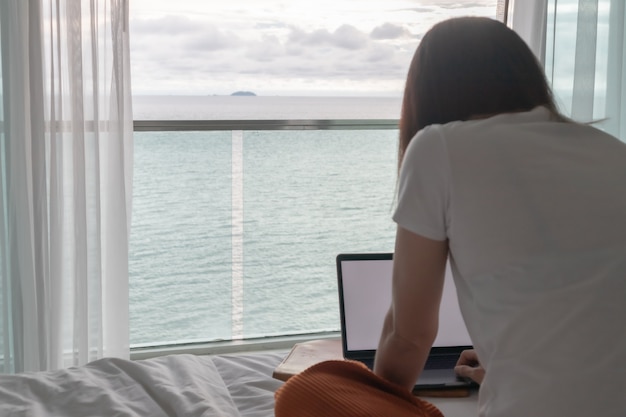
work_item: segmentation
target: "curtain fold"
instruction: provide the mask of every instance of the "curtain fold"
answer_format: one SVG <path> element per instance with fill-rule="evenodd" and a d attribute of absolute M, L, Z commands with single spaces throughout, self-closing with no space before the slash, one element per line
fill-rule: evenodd
<path fill-rule="evenodd" d="M 128 249 L 132 187 L 132 121 L 128 32 L 127 27 L 128 5 L 126 0 L 3 0 L 0 4 L 0 39 L 2 63 L 2 106 L 0 144 L 0 371 L 11 372 L 46 370 L 82 364 L 104 356 L 128 357 Z"/>

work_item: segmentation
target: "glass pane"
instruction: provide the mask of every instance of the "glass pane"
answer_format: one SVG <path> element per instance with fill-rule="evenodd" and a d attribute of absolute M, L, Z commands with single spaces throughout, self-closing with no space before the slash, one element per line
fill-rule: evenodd
<path fill-rule="evenodd" d="M 392 251 L 395 226 L 391 219 L 396 176 L 397 130 L 312 130 L 246 131 L 235 126 L 235 132 L 204 133 L 170 132 L 136 134 L 133 215 L 131 238 L 131 344 L 243 338 L 332 330 L 339 328 L 336 287 L 335 256 L 342 251 Z M 287 2 L 276 0 L 236 0 L 231 2 L 132 0 L 130 20 L 134 120 L 279 120 L 398 119 L 406 71 L 421 37 L 437 21 L 466 14 L 495 17 L 497 0 L 416 2 L 409 0 L 378 2 Z"/>
<path fill-rule="evenodd" d="M 390 219 L 394 196 L 397 131 L 321 131 L 246 132 L 244 139 L 244 314 L 244 337 L 302 333 L 339 329 L 335 259 L 339 252 L 392 252 L 395 227 Z"/>
<path fill-rule="evenodd" d="M 607 74 L 607 68 L 609 61 L 609 26 L 610 0 L 598 0 L 597 18 L 589 21 L 579 21 L 579 0 L 548 0 L 548 9 L 545 68 L 548 78 L 551 82 L 560 109 L 567 115 L 571 115 L 575 88 L 590 92 L 593 105 L 593 119 L 598 120 L 606 116 Z M 588 56 L 577 56 L 577 39 L 588 41 L 595 38 L 595 42 L 587 52 Z M 576 75 L 576 68 L 580 69 L 584 73 Z M 576 86 L 575 82 L 583 82 Z M 592 120 L 582 120 L 587 123 Z M 592 72 L 587 75 L 587 70 Z"/>
<path fill-rule="evenodd" d="M 130 245 L 130 312 L 131 344 L 174 342 L 193 340 L 231 339 L 231 136 L 230 132 L 158 132 L 154 133 L 135 133 L 133 209 Z"/>
<path fill-rule="evenodd" d="M 0 235 L 0 372 L 7 372 L 9 369 L 9 364 L 5 362 L 5 342 L 6 334 L 5 323 L 9 323 L 10 317 L 7 318 L 9 307 L 5 302 L 9 299 L 9 295 L 4 293 L 9 291 L 5 282 L 8 278 L 5 270 L 7 266 L 5 262 L 5 251 L 4 246 L 6 241 L 4 235 Z M 4 210 L 5 200 L 4 191 L 6 188 L 4 184 L 5 173 L 2 167 L 6 167 L 4 151 L 5 147 L 4 106 L 4 102 L 3 85 L 4 81 L 2 71 L 4 58 L 1 30 L 0 31 L 0 214 L 3 218 L 0 218 L 0 224 L 8 224 L 4 217 L 5 209 Z M 0 19 L 0 29 L 2 25 L 2 19 Z"/>

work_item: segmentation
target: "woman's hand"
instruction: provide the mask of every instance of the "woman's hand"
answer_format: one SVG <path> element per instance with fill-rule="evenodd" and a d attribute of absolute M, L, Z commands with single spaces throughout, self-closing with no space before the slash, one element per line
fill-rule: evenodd
<path fill-rule="evenodd" d="M 474 349 L 463 351 L 460 356 L 455 367 L 455 372 L 460 376 L 469 378 L 479 384 L 481 384 L 484 378 L 485 374 L 484 368 L 480 364 L 476 353 Z"/>

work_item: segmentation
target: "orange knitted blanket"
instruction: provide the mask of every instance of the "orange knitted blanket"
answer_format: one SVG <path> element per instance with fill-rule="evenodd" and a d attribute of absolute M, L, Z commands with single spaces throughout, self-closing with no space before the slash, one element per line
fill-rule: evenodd
<path fill-rule="evenodd" d="M 301 373 L 290 378 L 275 394 L 275 417 L 422 417 L 443 417 L 442 413 L 432 404 L 414 396 L 408 391 L 377 376 L 361 363 L 353 361 L 326 361 L 313 366 Z"/>

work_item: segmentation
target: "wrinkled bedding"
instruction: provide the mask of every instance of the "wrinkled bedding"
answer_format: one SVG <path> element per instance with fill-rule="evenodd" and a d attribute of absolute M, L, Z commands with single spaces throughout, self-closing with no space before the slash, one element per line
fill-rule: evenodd
<path fill-rule="evenodd" d="M 73 417 L 82 416 L 143 416 L 158 417 L 162 416 L 211 417 L 273 417 L 274 391 L 283 383 L 271 377 L 273 369 L 282 359 L 286 352 L 266 352 L 255 354 L 210 356 L 174 355 L 136 361 L 108 358 L 95 361 L 83 366 L 63 370 L 13 375 L 0 375 L 0 416 Z"/>

